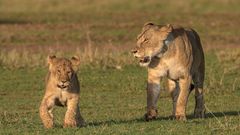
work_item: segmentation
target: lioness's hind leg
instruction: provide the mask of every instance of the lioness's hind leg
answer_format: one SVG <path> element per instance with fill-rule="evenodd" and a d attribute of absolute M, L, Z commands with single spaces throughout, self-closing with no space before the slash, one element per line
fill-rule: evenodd
<path fill-rule="evenodd" d="M 205 111 L 204 100 L 203 89 L 204 77 L 204 73 L 198 73 L 194 75 L 193 79 L 195 90 L 195 105 L 194 116 L 197 118 L 204 118 L 205 116 Z"/>
<path fill-rule="evenodd" d="M 168 88 L 172 98 L 173 102 L 173 108 L 172 115 L 175 116 L 176 110 L 176 106 L 179 93 L 179 87 L 178 83 L 172 80 L 168 79 Z"/>
<path fill-rule="evenodd" d="M 177 99 L 176 110 L 175 116 L 177 120 L 186 120 L 186 110 L 187 102 L 189 94 L 189 91 L 190 85 L 192 81 L 192 77 L 190 76 L 186 76 L 186 77 L 179 80 L 179 94 Z"/>

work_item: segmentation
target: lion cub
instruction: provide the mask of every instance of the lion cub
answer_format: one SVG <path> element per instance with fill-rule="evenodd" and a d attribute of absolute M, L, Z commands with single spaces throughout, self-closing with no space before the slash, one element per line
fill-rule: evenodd
<path fill-rule="evenodd" d="M 67 108 L 64 121 L 64 127 L 72 127 L 83 126 L 85 122 L 84 121 L 80 113 L 79 106 L 79 96 L 80 88 L 78 78 L 76 72 L 80 63 L 80 61 L 78 57 L 73 57 L 69 60 L 64 58 L 58 58 L 55 56 L 48 56 L 47 60 L 49 67 L 49 71 L 46 78 L 46 87 L 45 94 L 41 103 L 39 110 L 41 119 L 45 128 L 52 128 L 54 124 L 53 123 L 53 116 L 52 111 L 54 106 L 62 106 L 62 107 L 66 106 Z"/>

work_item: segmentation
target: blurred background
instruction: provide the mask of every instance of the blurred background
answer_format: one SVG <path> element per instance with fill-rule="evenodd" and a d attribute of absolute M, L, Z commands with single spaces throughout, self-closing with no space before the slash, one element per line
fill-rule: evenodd
<path fill-rule="evenodd" d="M 66 56 L 76 54 L 82 56 L 82 63 L 87 64 L 91 63 L 100 65 L 113 67 L 122 65 L 132 63 L 132 59 L 129 58 L 129 51 L 136 43 L 136 38 L 144 23 L 149 22 L 153 22 L 157 24 L 164 24 L 171 23 L 194 28 L 200 35 L 205 50 L 223 48 L 235 48 L 239 46 L 240 37 L 239 39 L 240 31 L 239 27 L 240 21 L 240 0 L 182 0 L 180 1 L 170 0 L 100 0 L 17 0 L 0 0 L 0 64 L 5 67 L 17 68 L 22 67 L 31 67 L 40 66 L 45 63 L 45 59 L 48 54 L 54 54 Z"/>

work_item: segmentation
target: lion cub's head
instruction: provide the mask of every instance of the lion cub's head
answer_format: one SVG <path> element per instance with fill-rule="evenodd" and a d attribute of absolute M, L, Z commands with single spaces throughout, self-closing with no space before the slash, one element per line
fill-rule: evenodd
<path fill-rule="evenodd" d="M 71 60 L 64 58 L 58 58 L 55 56 L 48 56 L 47 60 L 48 66 L 49 64 L 50 80 L 51 78 L 54 82 L 54 85 L 61 89 L 65 89 L 68 88 L 71 83 L 72 80 L 77 70 L 80 63 L 79 57 L 75 56 L 70 59 Z"/>
<path fill-rule="evenodd" d="M 173 29 L 171 25 L 170 24 L 166 25 L 156 25 L 152 23 L 148 23 L 144 25 L 144 26 L 141 33 L 138 35 L 137 40 L 137 47 L 135 47 L 132 51 L 132 52 L 135 57 L 140 59 L 140 65 L 143 66 L 148 66 L 150 63 L 152 58 L 155 57 L 160 57 L 166 50 L 166 44 L 168 44 L 173 38 L 171 33 Z"/>

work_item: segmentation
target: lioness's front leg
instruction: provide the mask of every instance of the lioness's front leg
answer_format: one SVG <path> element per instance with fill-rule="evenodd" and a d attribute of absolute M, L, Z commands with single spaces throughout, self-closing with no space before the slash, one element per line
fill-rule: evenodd
<path fill-rule="evenodd" d="M 186 109 L 187 103 L 189 92 L 190 85 L 192 80 L 190 76 L 186 76 L 188 77 L 182 78 L 179 80 L 179 86 L 180 90 L 179 95 L 177 100 L 176 111 L 175 115 L 177 120 L 186 120 Z"/>
<path fill-rule="evenodd" d="M 79 126 L 84 125 L 84 121 L 81 115 L 79 110 L 78 103 L 79 99 L 77 97 L 75 98 L 69 99 L 67 105 L 67 110 L 65 116 L 64 123 L 64 127 L 75 127 Z"/>
<path fill-rule="evenodd" d="M 41 119 L 45 128 L 52 128 L 53 126 L 53 116 L 52 111 L 54 104 L 54 99 L 50 97 L 46 97 L 48 98 L 43 98 L 43 99 L 40 106 L 39 110 L 40 116 Z"/>
<path fill-rule="evenodd" d="M 160 77 L 152 76 L 150 72 L 148 76 L 147 91 L 147 113 L 145 115 L 145 120 L 147 120 L 147 121 L 152 119 L 156 119 L 157 115 L 157 101 L 159 97 L 160 91 Z"/>

